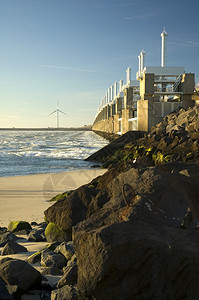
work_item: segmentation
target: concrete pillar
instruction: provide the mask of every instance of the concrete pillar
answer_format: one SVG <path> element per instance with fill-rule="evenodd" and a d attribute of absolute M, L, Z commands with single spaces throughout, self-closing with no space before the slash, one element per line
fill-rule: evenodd
<path fill-rule="evenodd" d="M 141 60 L 141 67 L 140 65 L 141 69 L 141 73 L 143 71 L 145 62 L 145 52 L 143 49 L 140 54 Z"/>
<path fill-rule="evenodd" d="M 137 130 L 140 131 L 144 131 L 148 132 L 153 124 L 153 101 L 149 100 L 140 100 L 138 101 L 137 102 L 137 126 L 138 126 Z"/>
<path fill-rule="evenodd" d="M 112 84 L 111 89 L 111 101 L 113 101 L 114 97 L 114 86 Z"/>
<path fill-rule="evenodd" d="M 106 103 L 106 94 L 103 99 L 103 107 Z"/>
<path fill-rule="evenodd" d="M 121 97 L 116 99 L 115 112 L 116 114 L 120 114 L 122 110 L 122 98 Z"/>
<path fill-rule="evenodd" d="M 119 84 L 120 94 L 122 92 L 123 80 L 121 80 L 120 79 Z"/>
<path fill-rule="evenodd" d="M 119 131 L 119 120 L 118 119 L 120 118 L 119 114 L 115 114 L 114 117 L 114 132 L 117 134 Z"/>
<path fill-rule="evenodd" d="M 154 94 L 154 74 L 152 73 L 145 73 L 143 74 L 143 78 L 140 82 L 140 95 L 142 100 L 148 99 L 152 97 Z"/>
<path fill-rule="evenodd" d="M 111 86 L 108 90 L 108 103 L 111 102 Z"/>
<path fill-rule="evenodd" d="M 127 84 L 129 84 L 131 80 L 131 68 L 129 68 L 126 70 L 127 74 Z"/>
<path fill-rule="evenodd" d="M 140 77 L 141 71 L 141 55 L 138 56 L 139 62 L 139 67 L 138 72 Z"/>
<path fill-rule="evenodd" d="M 105 106 L 108 102 L 108 91 L 106 94 L 106 99 Z"/>
<path fill-rule="evenodd" d="M 128 131 L 129 131 L 129 118 L 131 118 L 132 114 L 132 109 L 123 109 L 122 112 L 122 132 L 124 133 Z"/>
<path fill-rule="evenodd" d="M 117 90 L 117 82 L 115 82 L 114 85 L 114 97 L 115 99 L 118 93 Z"/>
<path fill-rule="evenodd" d="M 111 111 L 110 105 L 107 105 L 107 114 L 106 119 L 109 119 Z"/>

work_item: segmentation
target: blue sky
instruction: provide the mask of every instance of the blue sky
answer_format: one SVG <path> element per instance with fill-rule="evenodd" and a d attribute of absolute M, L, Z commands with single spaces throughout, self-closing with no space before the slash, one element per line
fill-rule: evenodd
<path fill-rule="evenodd" d="M 146 52 L 146 57 L 145 61 L 147 66 L 160 66 L 161 40 L 160 34 L 165 27 L 168 34 L 167 45 L 167 66 L 184 66 L 186 72 L 192 72 L 196 74 L 196 82 L 199 82 L 199 21 L 198 14 L 199 4 L 198 0 L 177 0 L 173 1 L 141 0 L 42 0 L 0 0 L 0 127 L 56 127 L 56 115 L 48 116 L 55 108 L 59 99 L 60 107 L 67 115 L 60 118 L 61 126 L 66 127 L 92 124 L 101 99 L 113 83 L 121 79 L 126 80 L 126 71 L 127 67 L 132 67 L 132 79 L 135 79 L 135 74 L 138 69 L 138 55 L 143 48 Z"/>

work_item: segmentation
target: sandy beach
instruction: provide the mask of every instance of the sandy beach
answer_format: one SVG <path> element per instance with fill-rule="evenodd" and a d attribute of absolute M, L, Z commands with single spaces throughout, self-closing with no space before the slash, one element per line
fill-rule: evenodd
<path fill-rule="evenodd" d="M 48 202 L 51 198 L 60 193 L 77 188 L 84 184 L 89 183 L 94 178 L 105 173 L 106 169 L 92 169 L 88 170 L 82 170 L 70 172 L 40 174 L 23 176 L 9 177 L 0 177 L 0 226 L 4 226 L 7 227 L 10 221 L 19 220 L 42 222 L 44 219 L 43 211 L 53 204 L 52 202 Z"/>

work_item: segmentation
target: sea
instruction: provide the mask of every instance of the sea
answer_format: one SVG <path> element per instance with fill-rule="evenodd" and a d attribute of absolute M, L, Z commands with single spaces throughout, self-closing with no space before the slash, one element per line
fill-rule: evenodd
<path fill-rule="evenodd" d="M 97 165 L 92 162 L 88 162 L 83 160 L 101 148 L 108 144 L 108 141 L 91 131 L 0 131 L 0 177 L 4 177 L 45 173 L 50 173 L 72 171 L 83 169 L 89 169 L 93 167 Z"/>

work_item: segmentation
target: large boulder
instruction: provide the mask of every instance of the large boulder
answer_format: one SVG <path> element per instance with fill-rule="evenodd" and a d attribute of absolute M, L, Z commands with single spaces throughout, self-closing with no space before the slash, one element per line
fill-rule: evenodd
<path fill-rule="evenodd" d="M 28 222 L 24 221 L 11 221 L 8 226 L 8 231 L 13 232 L 17 232 L 23 230 L 31 230 L 32 228 L 30 224 Z"/>
<path fill-rule="evenodd" d="M 59 253 L 55 253 L 54 251 L 47 249 L 43 251 L 42 250 L 41 257 L 41 265 L 45 267 L 55 267 L 61 269 L 66 265 L 67 261 L 65 257 L 61 254 Z"/>
<path fill-rule="evenodd" d="M 199 282 L 198 278 L 199 266 L 199 237 L 198 232 L 191 230 L 186 230 L 169 226 L 159 225 L 137 220 L 130 220 L 94 229 L 90 223 L 90 230 L 80 231 L 75 232 L 74 244 L 78 261 L 78 291 L 80 295 L 80 299 L 113 299 L 118 300 L 137 299 L 152 299 L 156 300 L 163 299 L 178 299 L 195 300 L 199 298 Z"/>
<path fill-rule="evenodd" d="M 2 256 L 5 255 L 15 254 L 23 252 L 27 252 L 27 248 L 21 245 L 20 245 L 13 240 L 8 241 L 7 243 L 2 250 L 1 254 Z"/>
<path fill-rule="evenodd" d="M 49 242 L 58 242 L 69 241 L 71 238 L 71 233 L 69 233 L 65 231 L 56 224 L 52 222 L 49 222 L 47 226 L 44 233 L 45 235 L 46 240 Z"/>
<path fill-rule="evenodd" d="M 51 293 L 51 300 L 75 300 L 82 299 L 77 297 L 77 290 L 76 286 L 70 286 L 66 285 L 59 289 L 53 290 Z"/>
<path fill-rule="evenodd" d="M 5 245 L 6 243 L 11 240 L 15 240 L 14 241 L 18 239 L 15 235 L 15 234 L 8 232 L 4 232 L 6 233 L 0 234 L 0 247 L 6 246 Z"/>
<path fill-rule="evenodd" d="M 136 169 L 132 168 L 126 172 L 120 174 L 107 185 L 107 199 L 101 207 L 73 228 L 73 242 L 78 263 L 78 281 L 77 285 L 80 299 L 117 299 L 192 299 L 196 300 L 199 296 L 199 287 L 197 278 L 199 257 L 198 249 L 199 245 L 199 236 L 196 229 L 184 230 L 181 226 L 189 209 L 191 209 L 193 218 L 199 219 L 199 189 L 198 180 L 199 170 L 197 166 L 174 163 L 158 167 L 150 167 L 142 169 Z M 95 200 L 100 199 L 99 195 L 102 191 L 91 201 L 90 205 L 94 205 Z M 125 208 L 124 196 L 129 205 Z M 95 203 L 96 208 L 100 203 Z"/>
<path fill-rule="evenodd" d="M 5 227 L 0 227 L 0 235 L 7 232 L 7 228 Z"/>
<path fill-rule="evenodd" d="M 97 192 L 97 190 L 93 187 L 86 186 L 82 186 L 76 190 L 70 195 L 63 199 L 55 203 L 44 212 L 46 221 L 54 223 L 59 227 L 64 230 L 68 232 L 71 235 L 72 226 L 76 225 L 78 222 L 82 221 L 86 217 L 89 204 L 94 196 L 96 196 Z"/>
<path fill-rule="evenodd" d="M 63 242 L 59 245 L 56 247 L 55 252 L 60 253 L 65 256 L 66 259 L 69 260 L 71 259 L 75 252 L 74 251 L 73 245 L 72 241 L 68 242 Z"/>
<path fill-rule="evenodd" d="M 64 274 L 60 280 L 59 281 L 57 285 L 58 288 L 60 288 L 65 285 L 73 285 L 77 284 L 77 270 L 78 272 L 77 262 L 72 263 L 74 264 L 69 265 L 69 266 L 64 268 Z"/>
<path fill-rule="evenodd" d="M 20 291 L 24 292 L 33 287 L 37 284 L 40 284 L 42 280 L 42 277 L 40 273 L 34 268 L 26 262 L 18 259 L 5 259 L 0 262 L 0 276 L 4 281 L 7 285 L 16 285 Z"/>
<path fill-rule="evenodd" d="M 46 231 L 43 229 L 34 229 L 32 230 L 31 230 L 28 236 L 28 241 L 38 242 L 43 241 L 46 239 L 45 236 L 44 232 Z"/>
<path fill-rule="evenodd" d="M 0 281 L 0 299 L 3 300 L 14 300 L 14 296 L 9 292 L 7 287 L 5 283 L 1 278 Z"/>
<path fill-rule="evenodd" d="M 38 251 L 34 253 L 27 258 L 27 262 L 30 264 L 36 264 L 34 263 L 40 262 L 41 258 L 41 255 L 42 251 Z"/>
<path fill-rule="evenodd" d="M 63 274 L 63 270 L 59 268 L 55 267 L 44 267 L 46 268 L 42 268 L 41 273 L 44 275 L 58 276 L 62 276 Z"/>
<path fill-rule="evenodd" d="M 125 172 L 121 172 L 117 177 L 109 182 L 106 187 L 100 190 L 93 187 L 83 186 L 74 192 L 69 197 L 62 201 L 56 203 L 45 212 L 46 216 L 58 226 L 67 232 L 71 231 L 73 226 L 75 226 L 80 222 L 96 213 L 102 209 L 108 212 L 109 210 L 114 211 L 125 206 L 122 196 L 122 192 L 124 184 L 129 184 L 140 198 L 136 206 L 136 210 L 141 206 L 141 218 L 145 218 L 143 210 L 147 210 L 151 207 L 152 220 L 154 216 L 162 223 L 172 224 L 176 226 L 180 226 L 189 206 L 191 208 L 195 217 L 199 217 L 199 207 L 198 200 L 199 191 L 197 181 L 198 167 L 179 163 L 173 163 L 166 170 L 160 167 L 132 168 Z M 189 170 L 190 176 L 182 174 L 183 170 Z M 147 213 L 147 217 L 150 218 L 150 214 Z M 194 178 L 191 177 L 194 172 Z M 137 211 L 135 216 L 139 215 Z"/>

